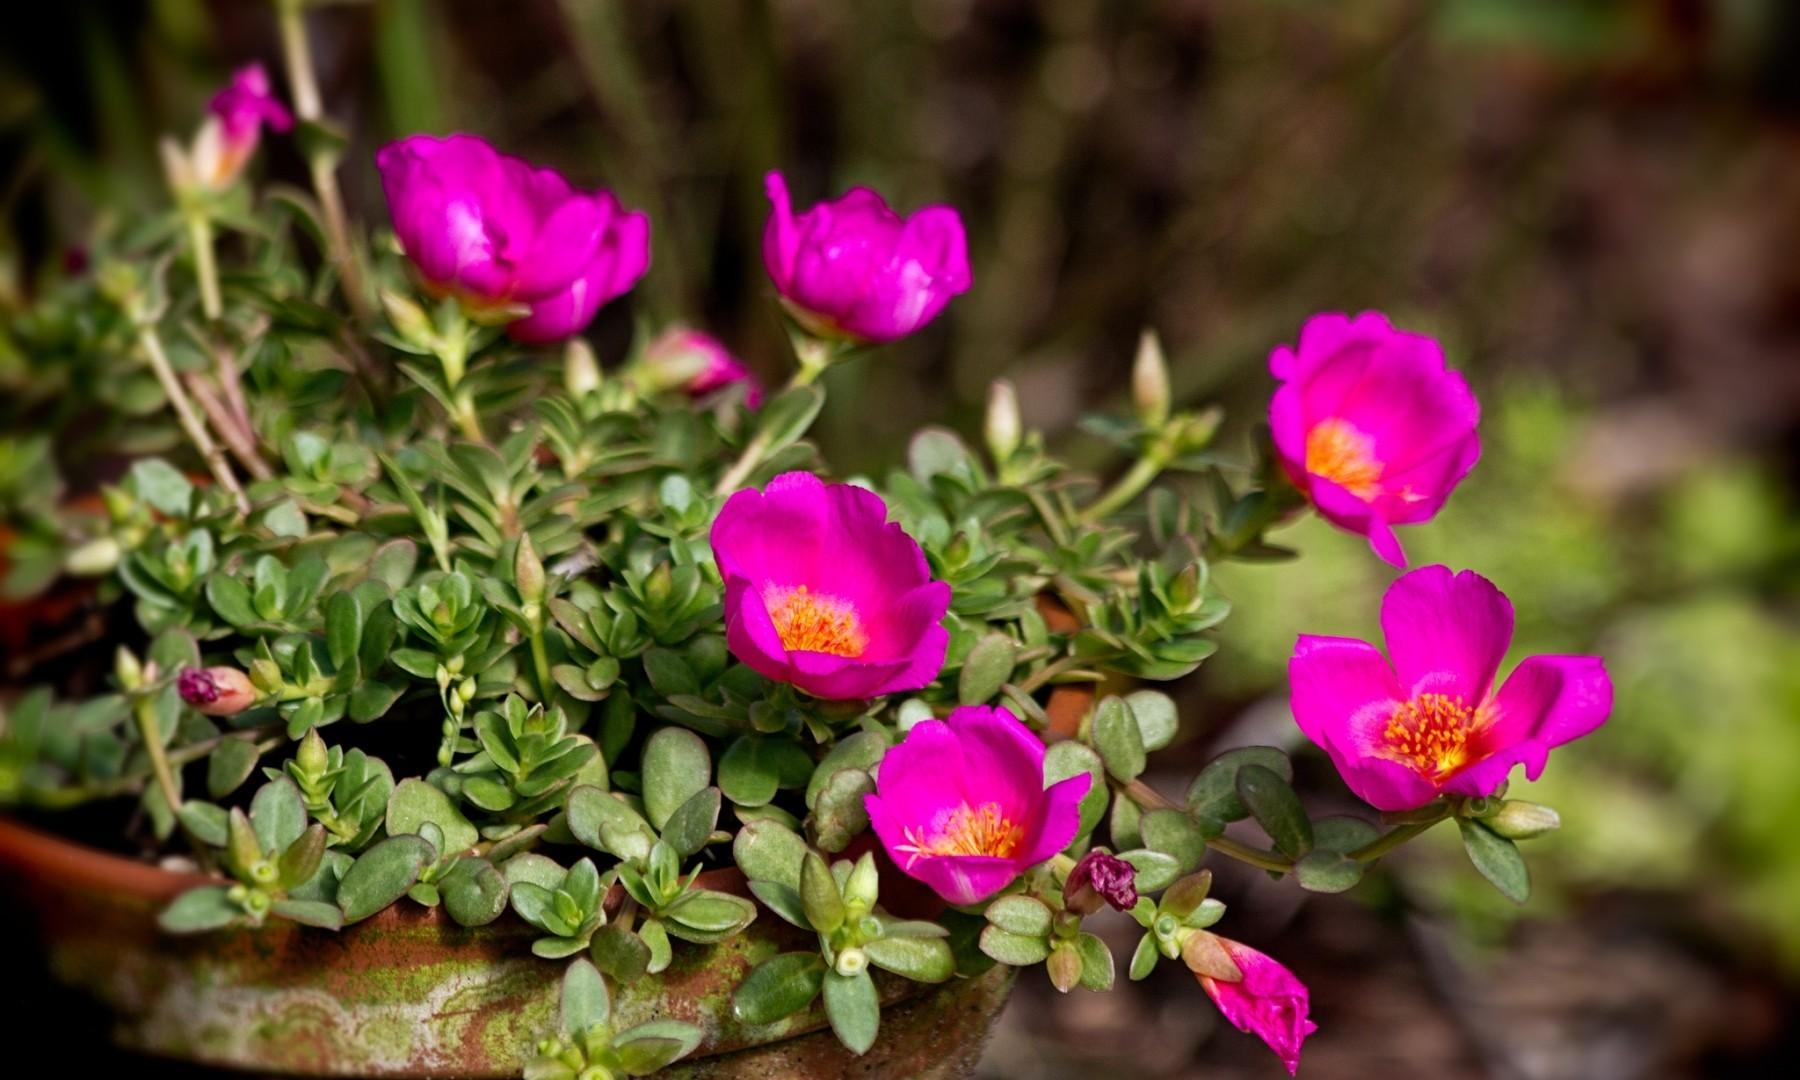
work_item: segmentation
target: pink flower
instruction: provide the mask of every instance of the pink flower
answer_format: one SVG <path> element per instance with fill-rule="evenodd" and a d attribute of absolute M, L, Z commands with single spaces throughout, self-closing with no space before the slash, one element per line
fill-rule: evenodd
<path fill-rule="evenodd" d="M 1093 779 L 1084 772 L 1044 788 L 1044 744 L 1008 711 L 999 707 L 965 706 L 952 711 L 947 721 L 923 720 L 914 725 L 900 744 L 890 749 L 879 765 L 876 793 L 864 798 L 871 824 L 893 861 L 908 875 L 924 883 L 953 905 L 973 905 L 999 892 L 1026 871 L 1056 855 L 1072 841 L 1079 827 L 1079 806 Z"/>
<path fill-rule="evenodd" d="M 825 484 L 809 473 L 791 472 L 774 478 L 763 491 L 744 489 L 729 497 L 711 528 L 711 546 L 724 583 L 727 644 L 737 658 L 761 674 L 824 699 L 851 700 L 922 688 L 938 677 L 948 648 L 948 632 L 941 624 L 952 596 L 948 584 L 932 580 L 923 550 L 896 524 L 888 524 L 885 502 L 872 491 L 846 484 Z"/>
<path fill-rule="evenodd" d="M 1200 984 L 1230 1022 L 1241 1031 L 1258 1036 L 1273 1050 L 1292 1076 L 1296 1071 L 1303 1041 L 1318 1027 L 1308 1017 L 1310 996 L 1306 987 L 1284 966 L 1267 955 L 1238 942 L 1220 937 L 1216 939 L 1244 976 L 1238 981 L 1226 981 L 1199 974 Z"/>
<path fill-rule="evenodd" d="M 1404 575 L 1387 590 L 1380 616 L 1393 667 L 1372 644 L 1354 639 L 1301 635 L 1289 664 L 1293 710 L 1300 729 L 1328 754 L 1352 791 L 1375 808 L 1392 812 L 1419 807 L 1444 794 L 1472 797 L 1491 795 L 1521 762 L 1531 780 L 1540 776 L 1550 749 L 1590 733 L 1607 721 L 1613 689 L 1600 657 L 1535 656 L 1525 659 L 1496 691 L 1493 684 L 1512 635 L 1514 610 L 1494 584 L 1469 570 L 1454 575 L 1444 566 L 1429 566 Z"/>
<path fill-rule="evenodd" d="M 177 677 L 177 691 L 183 701 L 204 715 L 219 717 L 231 716 L 242 712 L 256 702 L 260 695 L 247 676 L 236 668 L 224 667 L 201 668 L 189 667 L 180 671 Z"/>
<path fill-rule="evenodd" d="M 763 398 L 762 388 L 748 369 L 716 338 L 703 332 L 683 327 L 673 327 L 654 340 L 644 353 L 644 364 L 656 389 L 680 387 L 693 397 L 700 397 L 737 383 L 745 384 L 744 403 L 751 409 L 759 408 Z"/>
<path fill-rule="evenodd" d="M 869 343 L 887 342 L 906 336 L 932 321 L 953 297 L 967 291 L 972 281 L 963 226 L 958 212 L 947 206 L 928 206 L 902 220 L 877 193 L 860 187 L 795 217 L 784 177 L 773 171 L 765 179 L 773 209 L 764 234 L 764 263 L 786 307 L 808 330 L 820 336 Z"/>
<path fill-rule="evenodd" d="M 259 62 L 236 70 L 229 83 L 215 94 L 208 105 L 212 119 L 202 127 L 194 152 L 195 180 L 215 190 L 226 185 L 239 176 L 258 146 L 261 132 L 265 125 L 277 132 L 286 132 L 293 127 L 293 116 L 274 95 L 267 72 Z"/>
<path fill-rule="evenodd" d="M 1353 318 L 1336 313 L 1313 316 L 1301 329 L 1298 347 L 1279 346 L 1270 356 L 1270 371 L 1281 384 L 1270 404 L 1270 422 L 1276 451 L 1287 474 L 1325 518 L 1342 528 L 1366 536 L 1379 557 L 1404 567 L 1406 558 L 1390 526 L 1422 522 L 1432 518 L 1479 457 L 1479 405 L 1460 374 L 1446 369 L 1442 349 L 1429 337 L 1395 329 L 1383 315 L 1369 311 Z"/>
<path fill-rule="evenodd" d="M 602 304 L 630 290 L 650 264 L 649 220 L 642 212 L 627 211 L 609 191 L 578 192 L 558 173 L 503 155 L 479 138 L 455 133 L 445 138 L 415 134 L 383 147 L 376 156 L 396 233 L 407 255 L 434 292 L 454 295 L 476 313 L 515 306 L 529 311 L 508 323 L 509 334 L 521 342 L 547 344 L 584 330 Z"/>

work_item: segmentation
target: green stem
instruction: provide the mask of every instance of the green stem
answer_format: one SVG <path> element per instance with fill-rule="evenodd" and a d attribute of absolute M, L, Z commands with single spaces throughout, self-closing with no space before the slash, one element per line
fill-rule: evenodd
<path fill-rule="evenodd" d="M 196 274 L 201 294 L 203 312 L 209 322 L 217 322 L 222 316 L 222 300 L 214 251 L 214 243 L 211 222 L 203 210 L 190 208 L 185 214 Z"/>
<path fill-rule="evenodd" d="M 1362 863 L 1372 862 L 1427 831 L 1447 818 L 1450 812 L 1446 806 L 1442 813 L 1428 820 L 1410 823 L 1396 827 L 1374 841 L 1349 853 L 1350 858 Z"/>
<path fill-rule="evenodd" d="M 350 245 L 347 217 L 336 175 L 336 151 L 324 139 L 314 140 L 308 151 L 309 173 L 323 214 L 328 253 L 339 274 L 340 284 L 359 322 L 368 322 L 372 314 L 363 286 L 361 270 Z M 305 0 L 276 0 L 279 28 L 295 111 L 303 123 L 318 125 L 323 122 L 322 102 L 303 16 Z"/>
<path fill-rule="evenodd" d="M 173 771 L 157 729 L 154 700 L 149 694 L 137 695 L 133 708 L 137 724 L 152 770 L 155 781 L 171 811 L 178 813 L 182 806 Z"/>
<path fill-rule="evenodd" d="M 1292 861 L 1269 852 L 1262 851 L 1221 835 L 1207 840 L 1206 845 L 1211 851 L 1270 872 L 1285 874 L 1294 870 Z M 1145 810 L 1169 809 L 1185 812 L 1185 808 L 1178 806 L 1140 780 L 1134 780 L 1120 787 L 1123 793 Z"/>
<path fill-rule="evenodd" d="M 453 410 L 452 418 L 463 436 L 471 441 L 482 444 L 486 443 L 485 435 L 481 427 L 472 394 L 465 389 L 455 392 L 454 400 L 457 407 Z"/>
<path fill-rule="evenodd" d="M 1104 519 L 1127 505 L 1155 480 L 1167 465 L 1166 453 L 1152 449 L 1138 460 L 1127 473 L 1097 500 L 1080 513 L 1079 520 L 1089 524 Z"/>
<path fill-rule="evenodd" d="M 207 464 L 215 479 L 223 489 L 231 493 L 240 514 L 247 516 L 251 510 L 250 502 L 231 470 L 224 452 L 212 438 L 188 397 L 170 363 L 154 325 L 144 321 L 139 327 L 139 341 L 184 431 Z"/>
<path fill-rule="evenodd" d="M 543 631 L 539 629 L 529 634 L 528 639 L 541 701 L 548 708 L 553 701 L 554 685 L 550 672 Z"/>

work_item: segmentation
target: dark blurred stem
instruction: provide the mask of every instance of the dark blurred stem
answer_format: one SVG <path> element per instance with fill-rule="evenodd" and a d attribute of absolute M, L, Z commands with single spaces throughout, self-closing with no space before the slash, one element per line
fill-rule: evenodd
<path fill-rule="evenodd" d="M 1273 873 L 1286 874 L 1293 870 L 1293 862 L 1269 852 L 1264 852 L 1224 836 L 1217 836 L 1205 841 L 1209 850 Z M 1143 810 L 1166 809 L 1186 813 L 1186 809 L 1170 801 L 1140 780 L 1134 780 L 1118 788 Z"/>
<path fill-rule="evenodd" d="M 338 270 L 341 287 L 359 322 L 368 322 L 372 314 L 363 286 L 361 269 L 351 248 L 347 218 L 335 171 L 338 151 L 322 139 L 313 139 L 306 147 L 311 179 L 322 210 L 330 258 Z M 323 122 L 322 102 L 304 20 L 305 0 L 277 0 L 280 33 L 295 110 L 302 122 L 320 126 Z"/>
<path fill-rule="evenodd" d="M 169 362 L 155 326 L 147 322 L 139 326 L 139 342 L 167 396 L 185 433 L 206 462 L 216 481 L 233 496 L 240 514 L 248 516 L 252 506 L 230 467 L 223 450 L 214 442 L 205 424 L 196 413 L 180 381 Z"/>

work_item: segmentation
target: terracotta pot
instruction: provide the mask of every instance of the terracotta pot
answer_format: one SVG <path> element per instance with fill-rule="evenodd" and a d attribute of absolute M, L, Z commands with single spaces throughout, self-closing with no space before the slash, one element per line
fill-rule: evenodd
<path fill-rule="evenodd" d="M 405 901 L 336 934 L 272 920 L 264 927 L 185 937 L 164 935 L 154 918 L 173 896 L 204 880 L 88 849 L 0 819 L 0 886 L 35 922 L 52 976 L 109 1012 L 114 1041 L 126 1050 L 244 1072 L 327 1077 L 517 1077 L 537 1040 L 554 1030 L 562 963 L 536 959 L 528 949 L 536 931 L 509 913 L 485 928 L 459 928 L 442 913 Z M 881 976 L 884 1009 L 880 1039 L 861 1059 L 839 1045 L 818 1006 L 773 1025 L 750 1027 L 732 1017 L 729 994 L 752 966 L 781 951 L 810 947 L 809 937 L 765 911 L 745 932 L 715 947 L 678 944 L 670 969 L 617 989 L 614 1011 L 622 1027 L 654 1018 L 678 1018 L 698 1025 L 706 1035 L 697 1054 L 660 1075 L 691 1080 L 856 1076 L 947 1080 L 968 1075 L 1011 988 L 1012 969 L 1003 967 L 933 988 Z M 721 869 L 702 876 L 705 887 L 747 894 L 741 873 Z"/>

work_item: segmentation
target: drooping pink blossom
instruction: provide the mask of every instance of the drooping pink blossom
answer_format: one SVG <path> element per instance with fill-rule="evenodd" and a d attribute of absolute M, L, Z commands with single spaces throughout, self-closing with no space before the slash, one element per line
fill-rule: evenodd
<path fill-rule="evenodd" d="M 933 321 L 953 297 L 967 291 L 972 280 L 961 217 L 948 206 L 926 206 L 903 220 L 875 191 L 859 187 L 795 216 L 784 177 L 772 171 L 765 180 L 773 209 L 764 233 L 764 263 L 786 307 L 808 330 L 820 336 L 866 343 L 888 342 L 905 336 Z"/>
<path fill-rule="evenodd" d="M 1280 1059 L 1291 1075 L 1295 1074 L 1303 1041 L 1318 1028 L 1309 1018 L 1309 993 L 1304 984 L 1279 962 L 1247 945 L 1223 937 L 1217 939 L 1244 977 L 1234 982 L 1198 975 L 1200 984 L 1230 1022 L 1241 1031 L 1259 1036 Z"/>
<path fill-rule="evenodd" d="M 716 337 L 698 330 L 677 326 L 669 329 L 657 337 L 644 352 L 643 363 L 653 385 L 657 389 L 678 387 L 697 398 L 739 383 L 744 384 L 744 401 L 748 408 L 757 409 L 763 400 L 763 390 L 753 374 Z"/>
<path fill-rule="evenodd" d="M 999 892 L 1026 871 L 1056 855 L 1072 841 L 1079 827 L 1079 806 L 1093 779 L 1085 772 L 1044 787 L 1045 745 L 1011 713 L 999 707 L 965 706 L 955 709 L 945 721 L 925 720 L 913 725 L 902 742 L 889 750 L 879 765 L 876 792 L 864 798 L 872 827 L 896 865 L 953 905 L 973 905 Z"/>
<path fill-rule="evenodd" d="M 548 343 L 581 332 L 603 304 L 627 292 L 648 269 L 650 258 L 649 219 L 641 212 L 627 211 L 610 191 L 577 191 L 559 174 L 502 154 L 476 136 L 455 134 L 445 137 L 412 135 L 383 147 L 377 157 L 394 229 L 404 250 L 433 292 L 454 295 L 475 313 L 523 309 L 526 313 L 507 322 L 509 335 L 526 343 Z"/>
<path fill-rule="evenodd" d="M 1381 313 L 1367 312 L 1354 317 L 1333 313 L 1315 315 L 1302 326 L 1297 347 L 1279 346 L 1270 356 L 1270 371 L 1281 384 L 1270 404 L 1271 435 L 1283 469 L 1325 518 L 1344 529 L 1366 536 L 1379 557 L 1400 567 L 1407 561 L 1391 526 L 1422 522 L 1432 518 L 1479 457 L 1479 404 L 1460 374 L 1447 369 L 1438 342 L 1421 334 L 1397 330 Z"/>
<path fill-rule="evenodd" d="M 1519 763 L 1532 780 L 1541 775 L 1550 749 L 1590 733 L 1607 721 L 1613 689 L 1600 657 L 1545 654 L 1526 658 L 1496 690 L 1496 677 L 1513 632 L 1513 606 L 1490 581 L 1468 570 L 1456 575 L 1444 566 L 1429 566 L 1404 575 L 1387 590 L 1380 619 L 1393 666 L 1371 644 L 1357 639 L 1301 635 L 1289 664 L 1293 713 L 1302 731 L 1328 754 L 1353 793 L 1381 811 L 1416 809 L 1443 794 L 1470 797 L 1491 795 Z"/>
<path fill-rule="evenodd" d="M 933 580 L 923 550 L 896 524 L 888 523 L 886 505 L 876 493 L 848 484 L 827 484 L 806 472 L 790 472 L 772 479 L 764 490 L 744 489 L 732 495 L 718 513 L 709 538 L 724 583 L 727 644 L 737 658 L 761 674 L 823 699 L 860 699 L 925 687 L 940 674 L 948 646 L 948 632 L 941 624 L 952 596 L 948 584 Z"/>
<path fill-rule="evenodd" d="M 195 144 L 193 163 L 196 182 L 213 189 L 222 188 L 238 177 L 258 147 L 263 126 L 282 134 L 293 127 L 293 116 L 274 94 L 268 75 L 262 64 L 253 63 L 236 71 L 229 82 L 214 95 L 209 104 L 210 119 L 202 128 Z"/>

